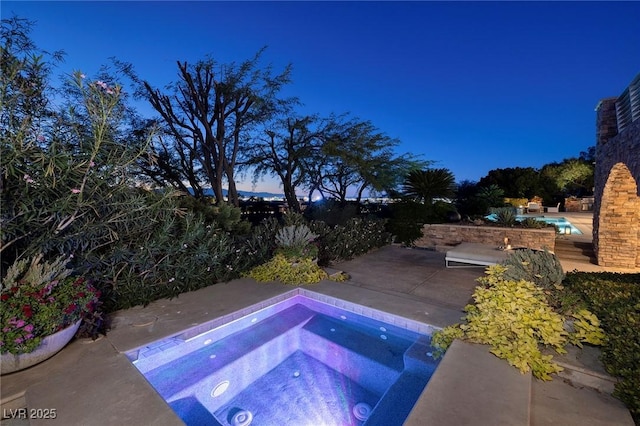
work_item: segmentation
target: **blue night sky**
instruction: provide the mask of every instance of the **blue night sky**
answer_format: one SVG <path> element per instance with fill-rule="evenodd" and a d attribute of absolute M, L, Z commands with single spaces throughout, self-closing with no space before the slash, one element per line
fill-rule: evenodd
<path fill-rule="evenodd" d="M 133 64 L 138 74 L 159 88 L 177 78 L 176 60 L 195 62 L 209 54 L 220 63 L 250 59 L 262 46 L 268 46 L 262 60 L 278 71 L 290 62 L 293 66 L 293 81 L 284 94 L 296 96 L 304 103 L 300 113 L 338 114 L 346 112 L 372 123 L 389 136 L 400 139 L 399 153 L 410 152 L 454 172 L 457 181 L 481 179 L 490 169 L 510 167 L 533 167 L 575 156 L 595 144 L 595 107 L 600 99 L 619 95 L 640 71 L 640 2 L 203 2 L 2 2 L 2 18 L 14 14 L 37 21 L 32 37 L 41 48 L 51 51 L 61 49 L 68 55 L 58 71 L 68 73 L 78 69 L 92 75 L 113 56 Z M 259 184 L 256 190 L 273 190 L 278 187 L 269 181 Z M 252 189 L 249 180 L 240 189 Z"/>

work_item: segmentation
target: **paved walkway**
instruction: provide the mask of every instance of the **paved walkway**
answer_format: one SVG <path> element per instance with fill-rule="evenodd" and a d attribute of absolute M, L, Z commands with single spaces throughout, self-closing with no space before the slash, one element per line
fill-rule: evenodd
<path fill-rule="evenodd" d="M 0 384 L 2 408 L 56 408 L 57 420 L 41 420 L 2 422 L 3 426 L 52 424 L 77 425 L 173 425 L 181 422 L 125 357 L 124 352 L 179 333 L 183 330 L 232 313 L 288 291 L 292 288 L 276 283 L 259 284 L 249 278 L 215 285 L 168 300 L 157 301 L 144 308 L 138 307 L 114 313 L 111 333 L 98 341 L 76 340 L 51 359 L 24 371 L 2 376 Z M 633 425 L 630 415 L 622 403 L 609 395 L 585 385 L 584 377 L 574 377 L 576 385 L 560 379 L 544 383 L 523 376 L 488 352 L 484 346 L 463 344 L 459 350 L 450 350 L 452 356 L 445 356 L 448 366 L 435 371 L 442 373 L 426 389 L 435 394 L 424 393 L 407 423 L 413 425 L 536 425 Z M 307 289 L 436 326 L 442 327 L 459 321 L 476 285 L 475 279 L 484 273 L 482 268 L 444 269 L 444 253 L 389 246 L 334 267 L 350 274 L 352 279 L 345 283 L 324 281 Z M 503 382 L 516 383 L 528 390 L 524 393 L 513 393 Z M 583 354 L 576 354 L 566 362 L 582 361 Z M 592 377 L 592 368 L 585 368 L 583 372 Z M 514 402 L 517 395 L 519 401 L 530 401 L 529 405 Z M 595 357 L 589 356 L 590 363 L 597 365 Z"/>

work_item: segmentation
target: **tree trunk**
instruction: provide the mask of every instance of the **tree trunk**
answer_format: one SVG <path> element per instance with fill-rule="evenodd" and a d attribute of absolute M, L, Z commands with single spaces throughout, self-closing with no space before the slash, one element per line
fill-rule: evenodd
<path fill-rule="evenodd" d="M 239 205 L 239 197 L 235 181 L 231 178 L 228 177 L 228 203 L 236 207 L 240 206 Z"/>
<path fill-rule="evenodd" d="M 301 211 L 300 205 L 296 194 L 295 189 L 291 183 L 288 179 L 283 179 L 283 186 L 285 198 L 289 207 L 291 211 L 296 213 L 300 213 Z"/>

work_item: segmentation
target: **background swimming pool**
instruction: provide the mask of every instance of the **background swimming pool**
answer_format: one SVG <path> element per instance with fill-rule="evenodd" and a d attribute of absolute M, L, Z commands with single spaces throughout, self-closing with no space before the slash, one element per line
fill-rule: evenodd
<path fill-rule="evenodd" d="M 255 424 L 338 425 L 402 425 L 434 371 L 438 362 L 433 360 L 430 336 L 361 315 L 301 295 L 297 295 L 184 341 L 177 337 L 157 342 L 127 354 L 139 370 L 186 424 L 241 425 Z"/>
<path fill-rule="evenodd" d="M 522 215 L 516 215 L 516 220 L 521 221 L 527 218 L 533 218 L 540 221 L 550 224 L 555 224 L 558 228 L 558 233 L 565 234 L 567 226 L 570 230 L 570 234 L 576 235 L 580 235 L 583 233 L 566 219 L 567 218 L 561 217 Z M 485 217 L 492 221 L 496 220 L 496 214 L 491 214 Z"/>

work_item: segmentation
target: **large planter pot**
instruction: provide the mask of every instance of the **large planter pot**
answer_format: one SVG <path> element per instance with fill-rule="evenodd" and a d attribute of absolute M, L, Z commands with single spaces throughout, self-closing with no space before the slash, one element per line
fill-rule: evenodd
<path fill-rule="evenodd" d="M 9 353 L 1 354 L 0 362 L 2 375 L 22 370 L 44 361 L 59 352 L 73 337 L 76 333 L 80 325 L 81 320 L 70 326 L 44 338 L 36 349 L 32 352 L 21 354 L 13 354 Z"/>

